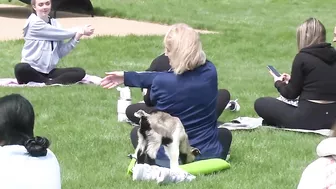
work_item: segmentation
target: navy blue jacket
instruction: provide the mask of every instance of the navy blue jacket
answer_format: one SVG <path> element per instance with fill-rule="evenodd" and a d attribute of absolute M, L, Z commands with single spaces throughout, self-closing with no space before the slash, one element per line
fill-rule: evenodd
<path fill-rule="evenodd" d="M 179 118 L 184 126 L 189 138 L 190 145 L 199 149 L 202 154 L 198 159 L 204 159 L 220 157 L 221 159 L 222 147 L 218 139 L 218 129 L 216 125 L 217 119 L 215 110 L 218 91 L 218 85 L 217 72 L 215 66 L 209 60 L 205 64 L 191 71 L 188 71 L 180 75 L 177 75 L 172 72 L 124 72 L 124 85 L 131 87 L 150 88 L 150 99 L 155 108 L 168 113 Z M 162 147 L 158 154 L 157 159 L 167 160 Z"/>

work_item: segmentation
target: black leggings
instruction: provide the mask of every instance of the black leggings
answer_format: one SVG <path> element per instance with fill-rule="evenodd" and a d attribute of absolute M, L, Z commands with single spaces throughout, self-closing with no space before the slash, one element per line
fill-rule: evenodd
<path fill-rule="evenodd" d="M 300 100 L 297 107 L 292 106 L 285 103 L 275 98 L 269 97 L 264 97 L 256 100 L 254 106 L 254 108 L 257 114 L 264 119 L 263 125 L 268 125 L 278 127 L 296 129 L 306 129 L 311 130 L 326 129 L 330 129 L 336 120 L 336 103 L 328 104 L 321 104 L 315 103 L 305 100 Z"/>
<path fill-rule="evenodd" d="M 75 83 L 82 80 L 85 76 L 86 74 L 84 69 L 80 68 L 56 68 L 50 71 L 50 73 L 48 74 L 41 73 L 37 71 L 33 68 L 27 63 L 20 63 L 15 66 L 14 70 L 15 76 L 19 84 L 26 84 L 29 82 L 35 82 L 44 83 L 48 85 L 53 84 L 70 84 Z"/>

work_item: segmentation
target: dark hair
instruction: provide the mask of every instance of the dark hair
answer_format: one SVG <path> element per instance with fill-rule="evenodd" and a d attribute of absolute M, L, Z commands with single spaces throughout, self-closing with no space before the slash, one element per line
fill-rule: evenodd
<path fill-rule="evenodd" d="M 47 149 L 50 144 L 47 138 L 39 137 L 34 137 L 33 133 L 35 116 L 34 112 L 33 107 L 29 101 L 21 95 L 17 94 L 11 94 L 0 98 L 0 141 L 5 145 L 24 145 L 30 155 L 36 157 L 41 156 L 45 156 L 47 153 Z"/>

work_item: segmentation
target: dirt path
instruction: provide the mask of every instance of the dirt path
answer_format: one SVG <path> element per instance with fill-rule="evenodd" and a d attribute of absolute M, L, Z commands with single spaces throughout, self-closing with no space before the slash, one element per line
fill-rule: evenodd
<path fill-rule="evenodd" d="M 165 25 L 143 22 L 136 21 L 116 18 L 100 17 L 98 16 L 92 17 L 88 15 L 77 14 L 65 12 L 57 12 L 57 19 L 61 24 L 63 28 L 69 28 L 83 25 L 87 24 L 91 24 L 95 28 L 95 32 L 94 36 L 105 35 L 123 36 L 131 34 L 136 35 L 164 35 L 167 30 L 168 30 L 169 26 Z M 22 29 L 24 25 L 26 20 L 31 13 L 30 8 L 12 5 L 0 4 L 0 22 L 2 27 L 0 30 L 0 40 L 5 40 L 22 39 Z M 209 31 L 200 31 L 198 32 L 205 33 L 214 33 Z"/>

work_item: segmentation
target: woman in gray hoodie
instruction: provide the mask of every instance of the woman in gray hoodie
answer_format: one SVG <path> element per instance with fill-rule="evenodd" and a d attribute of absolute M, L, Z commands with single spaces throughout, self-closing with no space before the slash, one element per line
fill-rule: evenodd
<path fill-rule="evenodd" d="M 22 51 L 22 56 L 21 63 L 17 64 L 14 69 L 15 76 L 19 84 L 25 84 L 29 82 L 35 82 L 44 83 L 48 85 L 53 84 L 68 84 L 75 83 L 81 80 L 85 77 L 85 70 L 81 68 L 56 68 L 57 65 L 60 59 L 68 54 L 77 44 L 83 35 L 89 36 L 93 34 L 94 30 L 90 25 L 74 29 L 62 29 L 57 21 L 49 16 L 51 9 L 51 0 L 31 0 L 31 4 L 33 9 L 33 13 L 29 17 L 24 27 L 24 38 L 25 42 Z M 69 40 L 66 42 L 62 42 L 65 40 Z"/>

